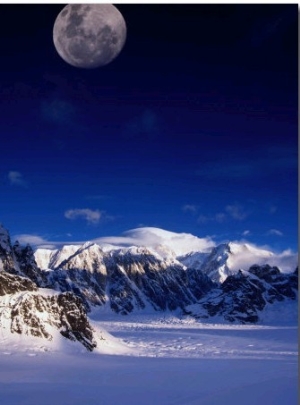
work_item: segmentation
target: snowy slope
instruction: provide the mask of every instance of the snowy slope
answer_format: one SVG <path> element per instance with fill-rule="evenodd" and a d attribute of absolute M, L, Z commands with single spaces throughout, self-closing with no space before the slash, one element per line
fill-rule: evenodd
<path fill-rule="evenodd" d="M 7 405 L 80 405 L 84 404 L 95 405 L 151 405 L 155 404 L 164 405 L 265 405 L 266 401 L 273 405 L 297 405 L 298 389 L 298 347 L 297 328 L 293 326 L 261 326 L 208 324 L 200 324 L 192 320 L 181 321 L 171 317 L 161 317 L 149 318 L 129 316 L 125 318 L 121 316 L 94 321 L 93 326 L 98 324 L 100 329 L 107 329 L 113 339 L 98 352 L 83 352 L 79 347 L 66 340 L 59 346 L 30 345 L 20 341 L 19 337 L 9 343 L 0 337 L 0 403 Z M 110 355 L 98 354 L 105 353 L 106 349 Z"/>
<path fill-rule="evenodd" d="M 79 249 L 78 245 L 67 245 L 69 246 L 64 246 L 60 249 L 46 249 L 42 248 L 38 249 L 35 253 L 35 258 L 38 266 L 42 269 L 52 269 L 59 266 L 61 262 L 67 259 L 75 253 Z"/>

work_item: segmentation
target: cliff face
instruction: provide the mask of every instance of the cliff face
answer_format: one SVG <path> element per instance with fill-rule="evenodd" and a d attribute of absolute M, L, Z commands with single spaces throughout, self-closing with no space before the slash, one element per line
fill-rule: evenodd
<path fill-rule="evenodd" d="M 221 286 L 214 289 L 196 304 L 185 307 L 185 313 L 200 319 L 207 319 L 217 316 L 231 322 L 250 323 L 255 323 L 259 321 L 262 312 L 267 304 L 271 304 L 280 301 L 297 299 L 298 293 L 298 269 L 289 274 L 282 274 L 277 267 L 272 267 L 268 265 L 261 266 L 255 265 L 250 267 L 248 271 L 240 271 L 236 274 L 228 277 Z"/>
<path fill-rule="evenodd" d="M 1 228 L 0 233 L 0 260 L 1 264 L 0 279 L 0 327 L 7 329 L 12 333 L 24 334 L 47 339 L 52 341 L 53 335 L 53 331 L 58 330 L 65 338 L 82 343 L 89 350 L 93 350 L 96 344 L 93 334 L 93 330 L 88 320 L 84 306 L 80 298 L 71 292 L 61 293 L 58 294 L 38 287 L 44 284 L 45 278 L 43 273 L 38 267 L 35 261 L 32 249 L 28 246 L 22 249 L 18 244 L 12 245 L 7 231 Z"/>
<path fill-rule="evenodd" d="M 156 310 L 174 310 L 195 302 L 213 287 L 213 282 L 199 270 L 193 269 L 187 269 L 179 262 L 162 259 L 145 248 L 134 248 L 124 249 L 108 252 L 103 252 L 100 247 L 94 244 L 88 244 L 61 262 L 56 268 L 44 273 L 47 277 L 46 287 L 64 291 L 72 291 L 83 299 L 87 308 L 96 305 L 108 304 L 113 311 L 126 314 L 135 310 L 145 309 L 148 305 Z"/>

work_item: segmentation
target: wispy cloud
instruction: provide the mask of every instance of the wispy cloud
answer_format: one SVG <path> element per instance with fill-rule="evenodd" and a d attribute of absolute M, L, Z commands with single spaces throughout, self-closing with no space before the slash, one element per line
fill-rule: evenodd
<path fill-rule="evenodd" d="M 28 185 L 23 176 L 20 172 L 16 171 L 10 171 L 8 174 L 8 180 L 9 180 L 11 185 L 23 187 L 27 187 Z"/>
<path fill-rule="evenodd" d="M 198 213 L 197 212 L 197 206 L 192 204 L 185 204 L 182 208 L 182 209 L 184 212 L 188 212 L 194 214 Z"/>
<path fill-rule="evenodd" d="M 270 205 L 269 212 L 270 214 L 274 214 L 277 210 L 277 207 L 273 205 L 271 207 Z"/>
<path fill-rule="evenodd" d="M 248 217 L 250 214 L 250 212 L 245 210 L 245 208 L 241 205 L 237 203 L 235 203 L 231 205 L 227 205 L 224 210 L 224 212 L 219 212 L 213 215 L 202 215 L 202 214 L 198 216 L 197 222 L 203 224 L 209 222 L 215 222 L 222 223 L 230 219 L 241 221 Z"/>
<path fill-rule="evenodd" d="M 82 219 L 86 220 L 88 224 L 97 224 L 99 221 L 101 217 L 102 213 L 98 210 L 92 210 L 88 208 L 83 208 L 85 209 L 70 209 L 66 211 L 65 211 L 64 215 L 67 219 L 74 220 L 79 218 Z"/>
<path fill-rule="evenodd" d="M 291 22 L 295 19 L 295 15 L 290 8 L 285 11 L 280 13 L 280 15 L 274 15 L 267 21 L 262 18 L 257 20 L 257 21 L 249 31 L 249 36 L 248 40 L 253 47 L 259 47 L 264 44 L 273 36 L 280 32 L 281 38 L 286 30 L 290 26 Z"/>
<path fill-rule="evenodd" d="M 280 231 L 276 229 L 271 229 L 265 234 L 269 235 L 282 236 L 283 236 L 283 233 Z"/>
<path fill-rule="evenodd" d="M 41 104 L 41 111 L 43 118 L 47 121 L 57 124 L 61 124 L 72 123 L 75 115 L 75 109 L 73 105 L 69 102 L 63 99 L 55 98 L 56 99 L 43 101 Z"/>
<path fill-rule="evenodd" d="M 248 218 L 249 213 L 245 211 L 245 210 L 240 204 L 236 203 L 232 205 L 227 205 L 225 208 L 225 210 L 228 214 L 230 216 L 234 219 L 240 221 L 244 220 L 247 216 Z"/>
<path fill-rule="evenodd" d="M 226 221 L 227 217 L 225 213 L 219 212 L 221 213 L 217 213 L 214 218 L 216 222 L 220 223 L 224 223 L 222 222 Z"/>
<path fill-rule="evenodd" d="M 140 137 L 148 139 L 154 139 L 158 134 L 160 126 L 158 116 L 154 111 L 150 109 L 146 109 L 140 115 L 136 117 L 126 125 L 125 130 L 124 136 L 128 138 L 133 138 Z"/>
<path fill-rule="evenodd" d="M 201 169 L 197 170 L 196 173 L 198 176 L 207 178 L 212 179 L 225 179 L 229 178 L 234 179 L 240 179 L 252 177 L 256 173 L 256 169 L 253 165 L 253 162 L 245 163 L 246 162 L 237 163 L 226 164 L 226 168 L 224 168 L 224 165 L 219 163 L 209 164 L 202 164 Z"/>
<path fill-rule="evenodd" d="M 42 237 L 37 235 L 27 234 L 16 234 L 18 235 L 14 235 L 13 239 L 18 242 L 22 245 L 26 245 L 28 244 L 34 247 L 46 248 L 50 249 L 54 249 L 55 247 L 55 243 L 47 241 L 47 240 Z"/>
<path fill-rule="evenodd" d="M 204 224 L 214 219 L 211 217 L 200 214 L 198 217 L 197 222 L 200 224 Z"/>
<path fill-rule="evenodd" d="M 196 171 L 196 175 L 207 179 L 216 180 L 216 179 L 223 180 L 227 179 L 239 181 L 245 179 L 265 178 L 269 176 L 273 176 L 277 173 L 296 171 L 298 167 L 298 162 L 297 147 L 285 147 L 271 146 L 257 153 L 254 160 L 252 157 L 244 156 L 237 159 L 232 159 L 224 165 L 224 163 L 220 160 L 213 162 L 202 162 L 200 168 Z"/>
<path fill-rule="evenodd" d="M 86 194 L 85 199 L 90 200 L 102 200 L 110 198 L 108 195 L 104 195 L 98 194 L 100 195 L 87 195 Z"/>
<path fill-rule="evenodd" d="M 248 236 L 252 233 L 248 230 L 246 230 L 242 232 L 242 235 L 244 236 Z"/>
<path fill-rule="evenodd" d="M 204 224 L 210 222 L 214 222 L 221 223 L 225 222 L 228 218 L 228 217 L 229 216 L 222 212 L 220 212 L 218 213 L 210 216 L 206 215 L 202 215 L 202 214 L 198 216 L 197 221 L 200 224 Z"/>
<path fill-rule="evenodd" d="M 191 251 L 207 251 L 216 245 L 215 243 L 210 237 L 200 238 L 190 234 L 184 233 L 176 233 L 153 227 L 143 227 L 134 229 L 124 232 L 122 236 L 102 237 L 95 240 L 96 242 L 101 244 L 105 243 L 115 245 L 127 246 L 134 245 L 138 246 L 157 247 L 163 245 L 168 247 L 179 255 L 187 253 Z"/>

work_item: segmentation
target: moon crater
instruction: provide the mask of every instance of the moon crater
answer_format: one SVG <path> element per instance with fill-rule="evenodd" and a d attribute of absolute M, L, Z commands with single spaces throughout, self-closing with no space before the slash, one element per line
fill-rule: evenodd
<path fill-rule="evenodd" d="M 55 47 L 58 53 L 65 61 L 73 66 L 83 68 L 94 68 L 106 65 L 116 58 L 124 46 L 126 39 L 126 25 L 123 16 L 113 5 L 107 4 L 97 4 L 85 5 L 69 4 L 60 12 L 56 19 L 53 30 L 53 39 Z"/>

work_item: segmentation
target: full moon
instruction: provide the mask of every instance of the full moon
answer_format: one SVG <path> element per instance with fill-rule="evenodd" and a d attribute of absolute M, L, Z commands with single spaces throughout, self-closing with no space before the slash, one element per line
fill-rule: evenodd
<path fill-rule="evenodd" d="M 88 69 L 95 68 L 106 65 L 116 58 L 124 46 L 126 38 L 126 25 L 123 17 L 116 7 L 110 4 L 69 4 L 63 8 L 56 18 L 53 29 L 53 39 L 56 50 L 63 60 L 75 67 Z"/>

